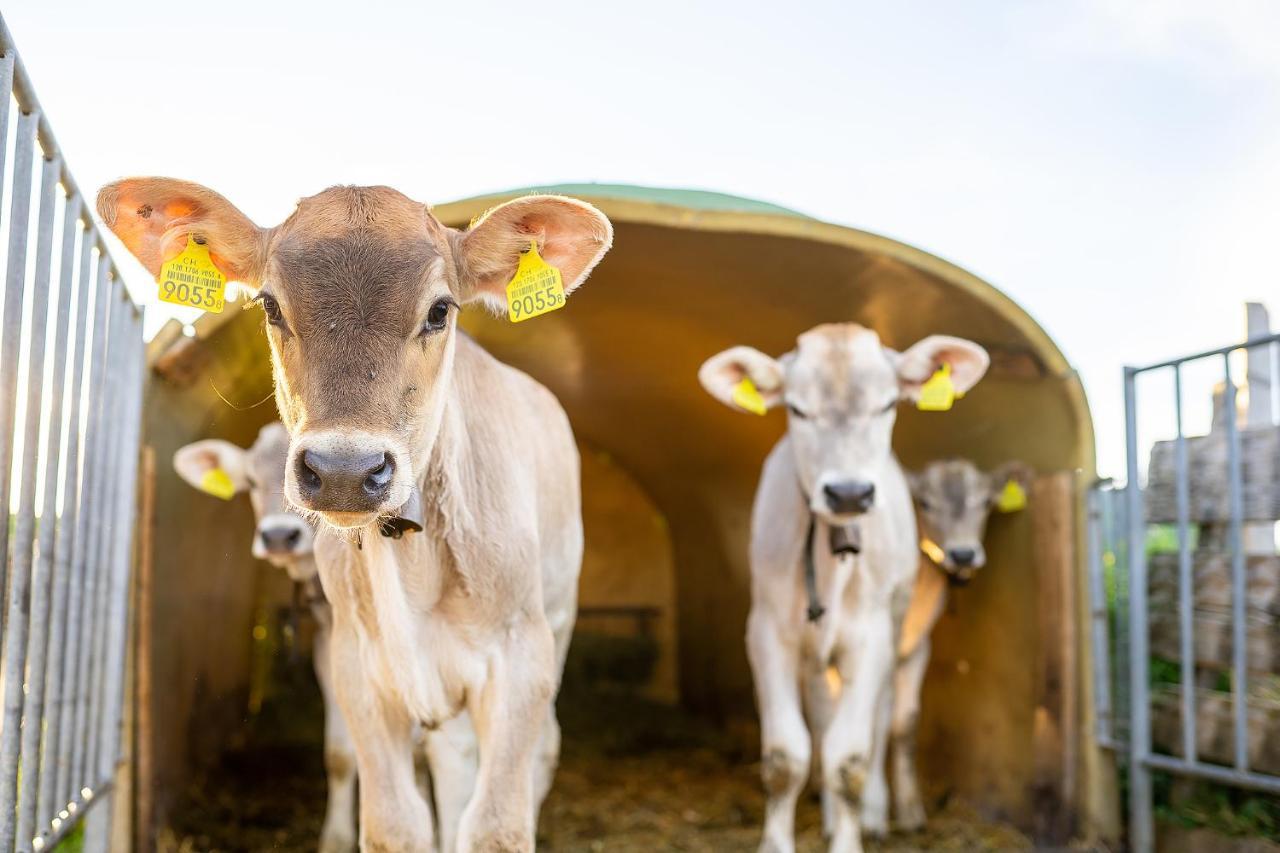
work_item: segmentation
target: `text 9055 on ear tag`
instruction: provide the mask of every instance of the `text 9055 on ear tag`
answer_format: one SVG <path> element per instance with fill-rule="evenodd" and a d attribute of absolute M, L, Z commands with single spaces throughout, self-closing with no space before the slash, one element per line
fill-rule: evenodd
<path fill-rule="evenodd" d="M 943 363 L 928 380 L 922 384 L 917 406 L 920 411 L 946 411 L 952 408 L 953 403 L 958 396 L 951 378 L 951 368 L 949 364 Z"/>
<path fill-rule="evenodd" d="M 506 288 L 510 322 L 520 322 L 562 308 L 566 302 L 560 270 L 546 262 L 538 253 L 536 241 L 532 241 L 528 250 L 521 255 L 516 273 Z"/>
<path fill-rule="evenodd" d="M 200 488 L 207 493 L 225 500 L 229 500 L 235 495 L 235 487 L 228 473 L 223 468 L 214 468 L 205 472 L 201 479 Z"/>
<path fill-rule="evenodd" d="M 181 253 L 163 264 L 157 279 L 160 301 L 199 308 L 211 313 L 220 313 L 224 310 L 226 276 L 214 265 L 207 246 L 196 241 L 194 235 L 188 235 L 186 247 Z"/>
<path fill-rule="evenodd" d="M 766 414 L 767 407 L 761 395 L 755 385 L 749 377 L 744 377 L 734 388 L 732 394 L 732 401 L 741 408 L 749 412 L 762 416 Z"/>

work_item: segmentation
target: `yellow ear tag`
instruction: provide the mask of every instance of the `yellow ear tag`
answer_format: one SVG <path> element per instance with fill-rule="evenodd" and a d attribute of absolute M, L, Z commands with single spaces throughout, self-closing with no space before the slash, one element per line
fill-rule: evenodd
<path fill-rule="evenodd" d="M 1016 512 L 1024 509 L 1027 504 L 1027 498 L 1024 488 L 1015 480 L 1011 479 L 1007 481 L 998 499 L 996 507 L 999 512 L 1006 513 Z"/>
<path fill-rule="evenodd" d="M 211 469 L 204 474 L 201 480 L 200 487 L 204 492 L 225 500 L 229 500 L 234 496 L 236 489 L 228 473 L 220 467 Z"/>
<path fill-rule="evenodd" d="M 956 392 L 951 377 L 951 366 L 944 362 L 938 369 L 921 387 L 920 395 L 917 406 L 920 411 L 946 411 L 952 408 L 954 401 L 960 396 Z"/>
<path fill-rule="evenodd" d="M 749 412 L 762 416 L 766 414 L 767 407 L 761 395 L 749 377 L 745 377 L 733 388 L 732 400 L 735 404 Z"/>
<path fill-rule="evenodd" d="M 172 259 L 163 264 L 157 279 L 160 301 L 199 308 L 211 313 L 222 313 L 225 302 L 224 292 L 227 279 L 210 258 L 208 246 L 198 243 L 193 235 L 188 235 L 187 247 Z"/>
<path fill-rule="evenodd" d="M 514 323 L 523 321 L 563 307 L 566 301 L 560 270 L 547 263 L 538 253 L 536 241 L 532 241 L 529 250 L 521 255 L 518 268 L 513 278 L 508 284 L 506 290 L 510 321 Z"/>

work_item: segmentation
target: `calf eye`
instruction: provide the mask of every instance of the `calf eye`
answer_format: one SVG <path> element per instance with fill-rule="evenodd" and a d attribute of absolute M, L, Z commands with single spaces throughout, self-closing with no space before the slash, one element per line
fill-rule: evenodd
<path fill-rule="evenodd" d="M 266 316 L 267 322 L 272 325 L 282 329 L 286 327 L 278 301 L 268 293 L 261 293 L 259 296 L 259 301 Z"/>
<path fill-rule="evenodd" d="M 420 334 L 425 335 L 442 330 L 447 322 L 450 309 L 454 303 L 448 299 L 440 299 L 432 305 L 423 324 Z"/>
<path fill-rule="evenodd" d="M 793 404 L 787 403 L 787 411 L 793 416 L 799 419 L 806 419 L 809 415 Z"/>

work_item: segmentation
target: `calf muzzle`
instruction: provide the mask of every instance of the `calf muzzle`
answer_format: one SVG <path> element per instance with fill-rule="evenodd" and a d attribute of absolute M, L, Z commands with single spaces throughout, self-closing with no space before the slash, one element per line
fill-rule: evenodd
<path fill-rule="evenodd" d="M 296 474 L 299 493 L 306 508 L 318 511 L 347 512 L 364 512 L 378 510 L 388 495 L 395 472 L 395 463 L 390 452 L 360 453 L 331 453 L 308 449 L 296 456 Z"/>

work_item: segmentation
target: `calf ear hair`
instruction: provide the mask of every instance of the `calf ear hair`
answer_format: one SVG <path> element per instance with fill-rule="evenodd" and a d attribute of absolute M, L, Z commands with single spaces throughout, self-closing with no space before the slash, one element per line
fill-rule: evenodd
<path fill-rule="evenodd" d="M 145 177 L 124 179 L 104 186 L 97 196 L 97 210 L 101 219 L 153 276 L 157 276 L 164 262 L 173 258 L 185 248 L 189 234 L 206 243 L 215 266 L 230 279 L 255 287 L 259 284 L 266 255 L 267 231 L 259 227 L 221 195 L 198 184 L 169 178 Z"/>
<path fill-rule="evenodd" d="M 921 387 L 944 363 L 950 366 L 952 383 L 957 393 L 962 394 L 971 389 L 985 374 L 990 362 L 988 353 L 980 346 L 968 340 L 944 335 L 935 335 L 924 338 L 899 355 L 897 369 L 902 396 L 912 400 L 918 399 Z"/>
<path fill-rule="evenodd" d="M 613 228 L 608 219 L 592 205 L 572 198 L 552 195 L 534 195 L 515 199 L 487 211 L 456 239 L 455 260 L 464 301 L 480 300 L 497 312 L 505 313 L 507 285 L 515 275 L 522 254 L 535 242 L 542 259 L 560 271 L 566 295 L 582 284 L 613 243 Z"/>
<path fill-rule="evenodd" d="M 989 475 L 993 489 L 998 493 L 1008 481 L 1014 480 L 1025 490 L 1029 490 L 1036 473 L 1031 467 L 1020 461 L 1010 460 L 996 467 Z"/>
<path fill-rule="evenodd" d="M 747 346 L 735 346 L 712 356 L 699 369 L 698 376 L 700 383 L 710 395 L 735 411 L 746 412 L 734 399 L 734 391 L 744 378 L 749 378 L 755 386 L 768 410 L 782 402 L 784 387 L 785 373 L 779 361 L 759 351 Z"/>

